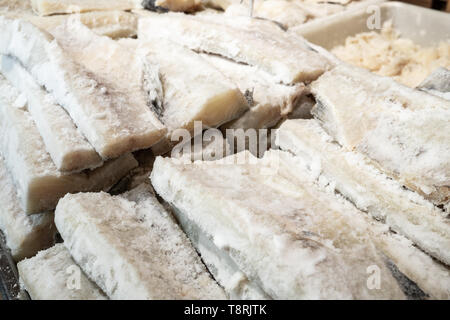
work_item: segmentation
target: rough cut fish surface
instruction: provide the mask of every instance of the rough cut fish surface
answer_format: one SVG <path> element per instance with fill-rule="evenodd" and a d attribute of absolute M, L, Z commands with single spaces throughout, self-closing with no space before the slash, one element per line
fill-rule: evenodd
<path fill-rule="evenodd" d="M 304 90 L 305 86 L 301 83 L 290 86 L 277 83 L 273 76 L 255 67 L 234 62 L 230 60 L 213 55 L 205 54 L 200 55 L 237 85 L 241 91 L 245 93 L 247 99 L 250 106 L 249 110 L 236 120 L 226 125 L 227 128 L 241 128 L 245 129 L 252 128 L 268 128 L 276 124 L 281 118 L 293 111 L 296 106 L 298 101 Z"/>
<path fill-rule="evenodd" d="M 165 132 L 163 126 L 155 120 L 150 110 L 144 110 L 142 106 L 133 104 L 129 97 L 118 88 L 110 86 L 97 76 L 79 64 L 75 63 L 51 35 L 37 28 L 30 23 L 18 20 L 11 20 L 0 17 L 0 30 L 2 34 L 0 41 L 0 53 L 13 56 L 30 72 L 37 82 L 46 88 L 53 96 L 56 102 L 67 111 L 77 126 L 89 142 L 104 159 L 117 157 L 127 152 L 149 147 L 161 139 Z M 94 59 L 100 55 L 97 51 L 97 56 L 91 57 Z"/>
<path fill-rule="evenodd" d="M 20 261 L 17 266 L 19 273 L 21 285 L 25 288 L 30 296 L 32 300 L 103 300 L 107 299 L 103 292 L 91 281 L 87 277 L 80 269 L 72 259 L 69 253 L 61 242 L 48 249 L 39 252 L 36 256 Z"/>
<path fill-rule="evenodd" d="M 175 13 L 156 15 L 140 19 L 138 26 L 138 35 L 140 39 L 151 41 L 157 38 L 166 38 L 195 50 L 220 55 L 238 62 L 256 66 L 273 75 L 277 81 L 287 84 L 313 80 L 330 67 L 328 60 L 306 47 L 299 36 L 294 37 L 284 34 L 277 26 L 262 28 L 263 23 L 252 21 L 243 17 L 222 17 L 218 20 L 209 18 L 205 16 L 191 16 Z M 256 28 L 253 24 L 257 24 Z"/>
<path fill-rule="evenodd" d="M 22 208 L 11 176 L 7 169 L 2 157 L 0 155 L 0 181 L 1 185 L 0 194 L 0 228 L 6 239 L 6 244 L 10 250 L 12 256 L 15 261 L 19 261 L 25 258 L 34 256 L 37 252 L 46 248 L 53 244 L 56 231 L 53 212 L 49 212 L 32 215 L 27 215 Z"/>
<path fill-rule="evenodd" d="M 43 16 L 47 15 L 67 13 L 77 13 L 90 11 L 126 10 L 137 9 L 141 8 L 141 0 L 30 0 L 34 11 L 38 14 Z"/>
<path fill-rule="evenodd" d="M 111 299 L 225 299 L 225 293 L 211 277 L 202 263 L 197 253 L 171 216 L 158 202 L 146 183 L 121 196 L 114 196 L 104 193 L 87 193 L 69 194 L 59 201 L 55 214 L 55 223 L 73 258 L 90 278 L 94 280 Z"/>
<path fill-rule="evenodd" d="M 373 243 L 367 235 L 367 224 L 352 205 L 340 202 L 334 197 L 316 187 L 311 177 L 295 167 L 295 157 L 285 152 L 272 150 L 265 153 L 264 158 L 258 160 L 246 151 L 217 161 L 199 161 L 192 163 L 171 158 L 157 157 L 151 176 L 152 183 L 157 193 L 186 217 L 190 223 L 198 227 L 209 236 L 217 247 L 228 252 L 243 274 L 257 283 L 269 297 L 277 299 L 334 299 L 403 298 L 403 294 L 385 266 L 382 257 L 378 255 Z M 381 286 L 382 290 L 368 290 L 366 269 L 371 265 L 377 265 L 383 274 Z"/>
<path fill-rule="evenodd" d="M 101 158 L 78 130 L 70 117 L 61 106 L 56 104 L 50 94 L 37 84 L 31 75 L 22 67 L 18 61 L 10 57 L 0 55 L 1 63 L 0 70 L 9 82 L 25 96 L 27 100 L 27 108 L 31 115 L 40 133 L 45 144 L 46 148 L 59 171 L 70 172 L 81 171 L 85 169 L 93 169 L 102 165 L 103 162 Z M 2 88 L 2 90 L 7 90 L 7 88 Z"/>
<path fill-rule="evenodd" d="M 0 90 L 0 152 L 3 156 L 8 169 L 10 171 L 15 184 L 22 208 L 27 214 L 38 213 L 54 209 L 59 198 L 70 192 L 107 190 L 132 169 L 138 165 L 132 154 L 126 154 L 116 159 L 109 160 L 101 167 L 91 171 L 87 170 L 79 173 L 63 174 L 57 169 L 45 147 L 44 142 L 35 123 L 26 108 L 26 101 L 21 100 L 21 96 L 15 88 L 9 85 L 6 80 L 0 74 L 0 86 L 7 89 Z"/>
<path fill-rule="evenodd" d="M 328 133 L 340 144 L 347 149 L 355 149 L 369 157 L 383 170 L 410 188 L 419 192 L 437 204 L 444 203 L 450 198 L 450 128 L 448 124 L 450 117 L 450 102 L 430 94 L 400 85 L 390 78 L 378 76 L 359 68 L 341 64 L 321 77 L 311 85 L 311 90 L 318 103 L 312 111 Z"/>
<path fill-rule="evenodd" d="M 420 248 L 444 263 L 450 266 L 450 222 L 443 215 L 441 211 L 417 194 L 409 190 L 405 190 L 397 181 L 390 179 L 371 164 L 367 158 L 357 152 L 344 150 L 330 138 L 315 120 L 303 120 L 290 120 L 283 123 L 277 133 L 277 145 L 303 159 L 315 174 L 324 176 L 334 184 L 337 191 L 354 203 L 357 208 L 368 213 L 374 218 L 385 222 L 390 228 L 412 240 Z"/>

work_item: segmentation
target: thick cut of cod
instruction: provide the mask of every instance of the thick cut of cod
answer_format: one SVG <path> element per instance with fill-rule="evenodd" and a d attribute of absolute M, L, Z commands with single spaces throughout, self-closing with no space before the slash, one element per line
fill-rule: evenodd
<path fill-rule="evenodd" d="M 93 148 L 75 126 L 72 120 L 62 107 L 56 104 L 53 99 L 43 88 L 38 85 L 30 74 L 22 67 L 18 61 L 8 56 L 0 56 L 1 62 L 0 69 L 4 76 L 20 91 L 26 96 L 28 109 L 36 125 L 50 155 L 58 170 L 67 172 L 80 171 L 88 168 L 92 169 L 102 165 L 103 161 Z M 10 91 L 11 86 L 0 79 L 0 90 L 5 90 Z"/>
<path fill-rule="evenodd" d="M 317 104 L 312 112 L 331 136 L 347 149 L 355 149 L 366 155 L 388 174 L 393 176 L 408 187 L 423 194 L 427 198 L 438 204 L 448 201 L 450 194 L 450 129 L 449 125 L 450 113 L 450 102 L 430 94 L 400 85 L 390 78 L 378 76 L 359 68 L 341 64 L 321 77 L 311 85 L 311 91 L 315 95 Z"/>
<path fill-rule="evenodd" d="M 26 289 L 32 300 L 104 300 L 108 298 L 100 291 L 96 284 L 89 280 L 72 259 L 64 244 L 60 243 L 46 250 L 40 251 L 36 256 L 20 261 L 17 266 L 19 273 L 21 285 Z"/>
<path fill-rule="evenodd" d="M 34 11 L 41 16 L 47 15 L 67 13 L 76 13 L 92 11 L 127 10 L 137 9 L 142 8 L 141 4 L 141 0 L 30 0 Z"/>
<path fill-rule="evenodd" d="M 225 290 L 230 299 L 247 300 L 267 300 L 272 299 L 263 290 L 256 281 L 252 281 L 244 274 L 226 251 L 218 248 L 208 234 L 204 232 L 196 225 L 192 223 L 183 213 L 169 205 L 170 209 L 200 255 L 203 261 L 207 266 L 209 271 Z"/>
<path fill-rule="evenodd" d="M 439 260 L 450 266 L 450 221 L 443 216 L 442 212 L 420 196 L 411 191 L 403 189 L 401 184 L 389 178 L 370 164 L 368 159 L 359 153 L 344 150 L 330 138 L 315 120 L 290 120 L 283 123 L 277 133 L 276 143 L 283 149 L 303 158 L 317 175 L 321 174 L 335 184 L 336 190 L 354 203 L 357 208 L 370 214 L 376 219 L 384 221 L 390 228 L 412 240 L 415 244 Z"/>
<path fill-rule="evenodd" d="M 367 222 L 370 227 L 370 234 L 378 249 L 382 251 L 396 266 L 400 271 L 419 286 L 426 294 L 435 299 L 450 299 L 450 272 L 449 268 L 438 262 L 415 246 L 410 240 L 389 231 L 385 225 L 374 220 Z M 211 239 L 209 235 L 204 232 L 195 224 L 190 222 L 186 215 L 175 208 L 171 208 L 184 230 L 189 237 L 216 280 L 225 288 L 231 299 L 267 299 L 271 298 L 255 282 L 250 280 L 243 274 L 227 252 L 218 248 Z"/>
<path fill-rule="evenodd" d="M 131 94 L 106 84 L 102 79 L 82 66 L 74 62 L 51 35 L 37 28 L 30 23 L 18 20 L 11 20 L 0 17 L 0 31 L 2 35 L 0 42 L 0 53 L 13 56 L 29 71 L 38 83 L 46 88 L 53 96 L 56 102 L 68 112 L 76 125 L 102 158 L 114 158 L 131 151 L 149 147 L 161 139 L 165 131 L 150 110 L 130 99 Z M 98 51 L 91 61 L 106 53 Z M 133 65 L 138 62 L 133 61 Z"/>
<path fill-rule="evenodd" d="M 367 222 L 371 225 L 370 229 L 372 238 L 377 247 L 381 251 L 393 262 L 400 271 L 403 274 L 415 283 L 428 295 L 433 299 L 439 299 L 448 300 L 450 297 L 450 269 L 416 247 L 411 241 L 400 235 L 388 231 L 385 225 L 372 220 Z"/>
<path fill-rule="evenodd" d="M 72 256 L 90 278 L 94 280 L 111 299 L 225 299 L 225 293 L 211 277 L 189 241 L 168 212 L 160 205 L 150 190 L 148 185 L 144 184 L 121 196 L 114 196 L 104 193 L 81 193 L 73 195 L 66 195 L 58 204 L 55 214 L 55 223 Z"/>
<path fill-rule="evenodd" d="M 108 189 L 133 168 L 137 166 L 137 162 L 131 154 L 126 154 L 116 159 L 107 161 L 103 166 L 91 171 L 87 170 L 79 173 L 63 174 L 56 168 L 50 156 L 46 151 L 44 143 L 35 124 L 30 115 L 19 103 L 21 97 L 16 95 L 16 101 L 9 100 L 2 96 L 3 90 L 0 94 L 0 151 L 13 178 L 23 210 L 28 214 L 37 213 L 54 209 L 59 198 L 69 192 L 86 191 L 98 191 Z M 11 99 L 14 95 L 9 92 L 6 98 Z"/>
<path fill-rule="evenodd" d="M 162 137 L 166 130 L 149 107 L 153 104 L 160 105 L 162 97 L 156 96 L 156 92 L 161 85 L 160 80 L 156 78 L 157 70 L 152 61 L 148 61 L 142 56 L 135 52 L 124 47 L 117 42 L 107 37 L 97 35 L 77 20 L 71 19 L 50 31 L 65 51 L 78 63 L 94 74 L 105 83 L 114 88 L 124 95 L 122 103 L 127 104 L 130 109 L 127 111 L 141 116 L 149 125 L 157 129 L 152 140 L 153 144 Z M 124 114 L 122 117 L 128 116 Z M 159 100 L 155 102 L 152 100 Z"/>
<path fill-rule="evenodd" d="M 197 54 L 188 49 L 173 43 L 160 39 L 157 43 L 143 42 L 136 40 L 127 39 L 119 41 L 122 45 L 137 52 L 153 63 L 158 71 L 157 77 L 161 80 L 161 89 L 158 95 L 161 99 L 161 103 L 152 106 L 155 111 L 168 130 L 167 138 L 151 147 L 156 154 L 163 154 L 169 151 L 177 141 L 179 129 L 187 129 L 192 136 L 195 121 L 200 121 L 203 128 L 214 128 L 235 119 L 248 109 L 248 104 L 243 94 L 234 83 L 204 59 Z M 181 74 L 179 70 L 185 70 Z"/>
<path fill-rule="evenodd" d="M 248 109 L 248 104 L 243 94 L 236 85 L 200 56 L 190 50 L 171 42 L 161 40 L 156 43 L 133 40 L 128 40 L 120 43 L 144 56 L 155 65 L 159 73 L 159 77 L 161 82 L 162 100 L 160 107 L 153 105 L 154 111 L 158 114 L 160 119 L 168 129 L 169 134 L 176 129 L 183 128 L 192 131 L 195 121 L 201 121 L 204 128 L 216 127 L 236 118 Z"/>
<path fill-rule="evenodd" d="M 262 23 L 255 22 L 254 24 L 242 17 L 231 17 L 209 18 L 205 16 L 191 16 L 175 13 L 156 15 L 140 19 L 138 23 L 138 37 L 143 40 L 150 41 L 160 38 L 166 38 L 195 50 L 220 55 L 231 59 L 235 61 L 255 66 L 273 75 L 277 81 L 287 84 L 313 80 L 322 74 L 329 66 L 328 60 L 307 48 L 299 37 L 290 38 L 275 26 L 273 28 L 263 27 Z M 238 23 L 240 18 L 245 19 L 245 23 Z"/>
<path fill-rule="evenodd" d="M 418 88 L 427 92 L 448 100 L 450 100 L 450 70 L 445 68 L 441 67 L 432 72 L 420 85 Z"/>
<path fill-rule="evenodd" d="M 211 239 L 216 246 L 228 253 L 243 275 L 259 286 L 267 296 L 277 299 L 334 299 L 403 298 L 403 294 L 385 266 L 367 233 L 367 225 L 354 207 L 344 205 L 331 195 L 318 188 L 311 177 L 300 170 L 291 170 L 295 160 L 289 153 L 271 150 L 265 153 L 264 159 L 257 159 L 245 151 L 218 161 L 186 163 L 176 159 L 157 157 L 150 179 L 157 193 L 178 210 L 191 224 L 196 226 Z M 381 290 L 369 290 L 367 284 L 367 268 L 374 265 L 381 269 Z"/>
<path fill-rule="evenodd" d="M 287 150 L 295 154 L 299 162 L 302 162 L 321 185 L 329 185 L 334 190 L 351 201 L 357 208 L 370 214 L 375 220 L 367 222 L 372 225 L 370 230 L 377 245 L 397 266 L 401 272 L 407 276 L 434 298 L 447 299 L 450 295 L 450 273 L 449 269 L 415 247 L 414 243 L 400 235 L 395 235 L 387 230 L 390 228 L 413 239 L 417 245 L 425 244 L 422 248 L 426 250 L 427 245 L 432 248 L 445 246 L 433 251 L 446 255 L 448 250 L 445 245 L 445 236 L 449 236 L 448 228 L 449 224 L 438 210 L 429 203 L 413 192 L 404 190 L 398 183 L 389 179 L 369 164 L 364 157 L 353 152 L 343 150 L 331 140 L 315 120 L 293 120 L 284 122 L 277 133 L 277 143 L 282 149 Z M 374 221 L 380 220 L 387 224 Z"/>
<path fill-rule="evenodd" d="M 136 35 L 137 31 L 137 16 L 129 12 L 114 10 L 109 11 L 96 11 L 77 14 L 77 18 L 84 24 L 98 34 L 108 36 L 112 38 L 131 37 Z M 18 0 L 0 0 L 0 15 L 13 19 L 18 18 L 28 21 L 35 25 L 41 29 L 48 30 L 57 26 L 73 15 L 68 15 L 36 16 L 31 7 L 30 1 Z"/>
<path fill-rule="evenodd" d="M 299 6 L 293 1 L 267 0 L 263 1 L 256 1 L 254 4 L 253 13 L 253 17 L 271 20 L 281 24 L 285 29 L 302 24 L 307 21 L 308 15 L 306 11 Z M 240 3 L 229 5 L 225 11 L 225 15 L 236 16 L 249 16 L 249 5 Z"/>
<path fill-rule="evenodd" d="M 137 16 L 129 12 L 119 11 L 96 11 L 94 12 L 89 12 L 71 15 L 59 15 L 43 17 L 37 16 L 30 16 L 20 17 L 30 22 L 40 28 L 48 31 L 53 29 L 62 23 L 74 17 L 98 35 L 108 36 L 114 39 L 119 38 L 136 36 L 137 32 Z"/>
<path fill-rule="evenodd" d="M 6 244 L 10 250 L 12 256 L 15 261 L 19 261 L 24 258 L 34 256 L 38 251 L 49 247 L 53 244 L 56 231 L 54 224 L 54 213 L 43 213 L 30 216 L 26 214 L 21 207 L 14 184 L 9 172 L 7 170 L 3 159 L 0 155 L 0 228 L 5 236 L 6 240 Z"/>
<path fill-rule="evenodd" d="M 290 86 L 276 83 L 275 79 L 269 74 L 255 67 L 234 62 L 230 60 L 213 55 L 205 54 L 200 55 L 225 75 L 238 86 L 241 91 L 244 92 L 251 108 L 247 112 L 237 119 L 226 125 L 227 128 L 241 128 L 245 129 L 252 128 L 268 128 L 274 125 L 284 116 L 293 111 L 304 89 L 304 85 L 301 83 Z"/>
<path fill-rule="evenodd" d="M 120 45 L 118 42 L 104 36 L 97 35 L 75 18 L 69 20 L 58 26 L 50 31 L 64 51 L 77 63 L 84 66 L 88 70 L 100 78 L 106 83 L 122 92 L 126 93 L 127 98 L 131 99 L 130 103 L 137 105 L 134 111 L 149 118 L 149 123 L 153 120 L 156 124 L 158 119 L 153 119 L 154 115 L 148 110 L 149 100 L 145 85 L 146 78 L 145 69 L 145 60 L 137 54 Z"/>

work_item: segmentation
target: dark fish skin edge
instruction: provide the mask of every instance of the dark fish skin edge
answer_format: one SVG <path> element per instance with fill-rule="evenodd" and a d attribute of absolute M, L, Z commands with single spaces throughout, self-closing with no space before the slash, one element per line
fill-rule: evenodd
<path fill-rule="evenodd" d="M 160 7 L 155 5 L 155 0 L 143 0 L 142 3 L 141 3 L 145 10 L 146 9 L 152 11 L 164 13 L 169 11 L 168 9 Z"/>

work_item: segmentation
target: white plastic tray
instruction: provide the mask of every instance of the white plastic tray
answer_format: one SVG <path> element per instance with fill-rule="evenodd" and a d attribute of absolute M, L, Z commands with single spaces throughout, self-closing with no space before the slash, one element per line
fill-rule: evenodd
<path fill-rule="evenodd" d="M 338 45 L 344 44 L 346 38 L 357 34 L 363 32 L 371 31 L 367 25 L 368 18 L 374 14 L 375 6 L 379 8 L 381 26 L 388 20 L 392 21 L 394 29 L 400 32 L 402 37 L 408 38 L 420 45 L 425 46 L 434 45 L 443 40 L 450 40 L 450 13 L 429 9 L 400 2 L 383 2 L 383 3 L 371 5 L 357 10 L 349 11 L 317 21 L 313 21 L 309 23 L 290 29 L 290 32 L 298 33 L 314 44 L 321 46 L 328 50 Z"/>

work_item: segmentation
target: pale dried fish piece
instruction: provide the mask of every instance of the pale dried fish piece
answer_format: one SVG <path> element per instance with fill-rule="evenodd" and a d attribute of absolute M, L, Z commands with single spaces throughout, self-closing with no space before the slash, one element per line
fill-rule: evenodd
<path fill-rule="evenodd" d="M 119 41 L 119 43 L 137 52 L 153 63 L 158 71 L 155 76 L 161 81 L 161 88 L 156 95 L 161 97 L 161 103 L 151 106 L 168 129 L 167 137 L 151 147 L 155 154 L 164 154 L 171 150 L 175 142 L 177 129 L 187 129 L 192 136 L 195 121 L 201 121 L 202 128 L 212 128 L 217 127 L 238 117 L 248 109 L 248 104 L 243 94 L 236 85 L 199 55 L 186 48 L 161 39 L 156 43 L 142 42 L 138 40 L 125 39 Z M 183 73 L 178 72 L 183 69 Z"/>
<path fill-rule="evenodd" d="M 31 24 L 20 20 L 11 20 L 0 17 L 0 30 L 2 34 L 0 41 L 0 53 L 13 56 L 30 72 L 38 83 L 44 86 L 53 96 L 56 102 L 66 110 L 82 133 L 100 155 L 104 159 L 117 157 L 127 152 L 149 147 L 161 139 L 165 132 L 163 126 L 154 119 L 154 115 L 145 106 L 135 105 L 130 100 L 130 94 L 122 92 L 118 89 L 101 82 L 99 78 L 69 58 L 50 34 L 40 30 Z M 97 56 L 105 53 L 96 52 Z"/>
<path fill-rule="evenodd" d="M 30 296 L 32 300 L 103 300 L 107 299 L 103 292 L 84 274 L 72 259 L 64 244 L 60 243 L 46 250 L 40 251 L 36 256 L 20 261 L 17 266 L 20 278 L 21 286 L 25 288 Z"/>
<path fill-rule="evenodd" d="M 45 145 L 33 120 L 28 112 L 16 106 L 11 102 L 0 96 L 0 151 L 13 178 L 23 210 L 28 214 L 37 213 L 54 209 L 60 197 L 69 192 L 107 190 L 131 169 L 137 166 L 137 162 L 131 154 L 126 154 L 116 159 L 109 160 L 101 167 L 91 171 L 87 170 L 79 173 L 63 174 L 56 168 L 50 156 L 45 149 Z M 14 97 L 12 86 L 7 97 Z"/>
<path fill-rule="evenodd" d="M 419 89 L 435 95 L 450 101 L 450 70 L 445 68 L 441 67 L 435 70 L 422 82 L 418 88 Z"/>
<path fill-rule="evenodd" d="M 60 45 L 74 61 L 82 65 L 108 86 L 118 90 L 122 94 L 123 104 L 129 103 L 128 112 L 132 112 L 138 115 L 150 126 L 154 126 L 158 131 L 155 137 L 161 139 L 166 130 L 149 107 L 153 102 L 149 92 L 158 91 L 157 86 L 160 86 L 160 81 L 151 71 L 155 72 L 154 67 L 149 66 L 150 62 L 144 57 L 137 53 L 124 47 L 115 41 L 106 37 L 97 35 L 86 27 L 76 19 L 71 19 L 50 31 Z M 154 99 L 161 99 L 159 91 Z M 124 118 L 128 115 L 122 114 L 121 117 Z M 158 100 L 155 104 L 161 104 Z M 157 141 L 154 137 L 153 142 Z"/>
<path fill-rule="evenodd" d="M 281 24 L 285 29 L 305 23 L 308 18 L 308 13 L 297 4 L 297 2 L 291 1 L 269 0 L 263 1 L 256 1 L 253 11 L 253 17 L 271 20 Z M 249 16 L 249 4 L 232 4 L 227 7 L 224 14 L 232 16 Z"/>
<path fill-rule="evenodd" d="M 439 299 L 448 300 L 450 297 L 450 269 L 446 266 L 440 263 L 419 249 L 409 240 L 397 234 L 389 232 L 373 231 L 373 239 L 381 250 L 385 253 L 404 275 L 414 282 L 426 293 L 433 299 Z"/>
<path fill-rule="evenodd" d="M 137 28 L 137 17 L 134 13 L 116 10 L 110 10 L 106 11 L 95 11 L 76 14 L 78 19 L 84 24 L 98 34 L 108 36 L 112 38 L 131 37 L 136 36 Z M 31 1 L 15 0 L 0 0 L 0 15 L 4 16 L 11 19 L 18 18 L 28 21 L 35 25 L 41 29 L 48 30 L 55 27 L 74 15 L 69 14 L 46 16 L 44 17 L 35 15 L 31 7 Z"/>
<path fill-rule="evenodd" d="M 174 207 L 170 207 L 171 211 L 176 217 L 181 226 L 202 258 L 209 271 L 221 285 L 227 293 L 230 299 L 247 300 L 267 300 L 271 299 L 256 282 L 249 279 L 246 276 L 239 268 L 227 252 L 226 250 L 222 250 L 216 246 L 209 235 L 205 233 L 196 225 L 190 222 L 186 215 L 182 213 Z"/>
<path fill-rule="evenodd" d="M 283 123 L 277 133 L 276 144 L 284 150 L 289 151 L 303 159 L 315 174 L 325 177 L 332 183 L 338 192 L 353 202 L 358 209 L 368 212 L 373 218 L 384 221 L 390 228 L 412 240 L 420 248 L 444 263 L 450 265 L 450 222 L 443 216 L 441 211 L 417 194 L 411 191 L 403 189 L 402 185 L 391 179 L 371 165 L 369 160 L 364 156 L 353 151 L 348 151 L 342 148 L 331 139 L 315 120 L 300 120 L 290 120 Z"/>
<path fill-rule="evenodd" d="M 33 119 L 45 144 L 45 146 L 58 170 L 68 172 L 81 171 L 85 169 L 93 169 L 102 165 L 103 161 L 93 148 L 75 126 L 72 120 L 62 107 L 56 104 L 53 99 L 43 88 L 38 85 L 30 74 L 22 67 L 18 61 L 10 57 L 0 55 L 1 63 L 0 69 L 3 74 L 10 82 L 13 85 L 25 95 L 27 99 L 27 108 Z M 8 90 L 8 86 L 3 81 L 0 85 L 0 90 Z"/>
<path fill-rule="evenodd" d="M 393 261 L 400 271 L 413 281 L 428 294 L 437 299 L 447 299 L 450 295 L 450 270 L 444 265 L 440 263 L 415 246 L 423 244 L 435 247 L 440 244 L 445 244 L 441 236 L 448 236 L 448 228 L 449 224 L 438 210 L 430 203 L 411 191 L 403 190 L 401 185 L 390 179 L 367 163 L 363 156 L 342 149 L 330 139 L 315 120 L 296 120 L 284 122 L 277 133 L 277 142 L 282 149 L 287 150 L 295 154 L 298 162 L 303 164 L 316 179 L 318 184 L 332 186 L 330 191 L 338 193 L 350 201 L 359 209 L 368 213 L 375 219 L 371 220 L 367 217 L 372 237 L 378 248 Z M 444 247 L 437 251 L 445 254 L 449 250 Z M 410 241 L 400 234 L 410 236 L 414 242 Z M 393 228 L 398 234 L 390 233 L 389 228 Z M 438 243 L 431 243 L 437 239 Z M 383 223 L 375 221 L 380 219 Z"/>
<path fill-rule="evenodd" d="M 450 102 L 430 94 L 400 85 L 390 78 L 378 76 L 359 68 L 341 64 L 332 70 L 326 73 L 311 85 L 311 91 L 315 95 L 317 104 L 312 112 L 331 136 L 345 148 L 354 149 L 366 155 L 388 174 L 396 178 L 408 187 L 423 194 L 427 198 L 438 204 L 447 202 L 450 195 L 450 128 L 448 124 L 450 117 Z"/>
<path fill-rule="evenodd" d="M 53 221 L 54 217 L 53 212 L 43 213 L 37 214 L 30 216 L 26 214 L 21 207 L 12 178 L 6 168 L 3 158 L 0 155 L 0 228 L 6 239 L 6 244 L 10 250 L 12 256 L 15 261 L 19 261 L 25 258 L 33 256 L 40 250 L 50 247 L 54 242 L 54 237 L 56 232 L 56 228 Z"/>
<path fill-rule="evenodd" d="M 218 56 L 206 54 L 201 54 L 201 56 L 214 66 L 238 86 L 241 91 L 245 93 L 251 109 L 237 119 L 225 125 L 226 128 L 241 128 L 245 129 L 252 128 L 268 128 L 273 126 L 284 116 L 293 111 L 305 87 L 302 83 L 289 86 L 277 83 L 273 76 L 255 67 L 237 63 L 227 59 Z"/>
<path fill-rule="evenodd" d="M 204 128 L 215 127 L 234 119 L 248 109 L 248 105 L 244 96 L 237 86 L 200 56 L 190 50 L 171 42 L 161 40 L 157 43 L 140 42 L 138 46 L 137 51 L 145 55 L 148 59 L 156 64 L 161 79 L 163 95 L 162 110 L 160 110 L 160 119 L 168 128 L 170 132 L 181 127 L 192 131 L 195 121 L 201 121 Z"/>
<path fill-rule="evenodd" d="M 55 28 L 49 31 L 55 38 L 64 51 L 76 62 L 84 67 L 108 84 L 122 91 L 130 91 L 130 96 L 138 96 L 140 105 L 146 106 L 148 102 L 143 84 L 144 80 L 144 62 L 142 58 L 133 52 L 122 46 L 117 42 L 107 37 L 97 35 L 75 18 L 71 18 Z"/>
<path fill-rule="evenodd" d="M 275 28 L 263 27 L 263 23 L 256 23 L 255 27 L 246 18 L 244 23 L 239 23 L 239 17 L 227 17 L 223 16 L 218 20 L 201 16 L 191 16 L 175 13 L 162 14 L 140 19 L 138 25 L 138 37 L 143 40 L 150 41 L 160 38 L 165 38 L 195 50 L 224 56 L 238 62 L 256 66 L 273 75 L 277 81 L 287 84 L 298 82 L 314 80 L 324 72 L 330 65 L 328 61 L 318 54 L 308 49 L 298 36 L 292 39 Z"/>
<path fill-rule="evenodd" d="M 385 266 L 368 235 L 367 225 L 353 206 L 343 204 L 316 186 L 314 180 L 307 174 L 295 167 L 295 158 L 287 152 L 271 150 L 265 153 L 264 158 L 258 159 L 245 152 L 216 161 L 186 163 L 177 159 L 157 157 L 151 176 L 151 180 L 156 192 L 166 201 L 179 210 L 189 222 L 202 230 L 218 248 L 227 252 L 243 274 L 260 287 L 267 296 L 277 299 L 334 299 L 374 299 L 404 298 L 403 294 Z M 367 267 L 377 265 L 383 275 L 381 279 L 381 290 L 370 290 L 367 286 Z"/>
<path fill-rule="evenodd" d="M 114 39 L 118 38 L 131 37 L 136 36 L 137 32 L 137 16 L 129 12 L 119 11 L 98 11 L 69 15 L 59 15 L 42 17 L 38 16 L 30 16 L 20 17 L 30 22 L 40 28 L 49 31 L 68 20 L 75 18 L 94 32 L 99 35 L 107 36 Z"/>
<path fill-rule="evenodd" d="M 114 196 L 104 193 L 81 193 L 73 195 L 69 194 L 59 201 L 55 214 L 55 222 L 67 247 L 75 260 L 91 279 L 95 281 L 111 299 L 222 299 L 226 297 L 223 291 L 211 277 L 192 246 L 173 218 L 159 203 L 147 185 L 144 184 L 121 196 Z"/>
<path fill-rule="evenodd" d="M 387 259 L 386 263 L 399 284 L 409 299 L 416 299 L 418 296 L 411 296 L 411 284 L 416 287 L 414 291 L 418 289 L 422 290 L 422 298 L 441 299 L 449 300 L 450 294 L 450 271 L 449 267 L 441 263 L 418 248 L 413 242 L 401 235 L 391 231 L 387 225 L 372 219 L 364 213 L 360 212 L 361 217 L 363 217 L 369 227 L 369 234 L 374 243 Z M 336 190 L 333 182 L 323 175 L 318 176 L 314 172 L 318 185 L 327 187 L 324 189 L 333 194 L 342 201 L 348 202 Z M 314 171 L 314 168 L 307 167 L 311 164 L 307 161 L 302 161 L 306 158 L 297 158 L 298 162 L 304 166 L 303 170 L 310 171 Z M 394 270 L 391 268 L 393 264 Z"/>
<path fill-rule="evenodd" d="M 128 10 L 142 8 L 141 4 L 141 0 L 31 0 L 32 7 L 35 12 L 40 15 L 48 15 L 66 13 L 77 13 L 91 11 L 95 11 L 124 10 Z"/>

